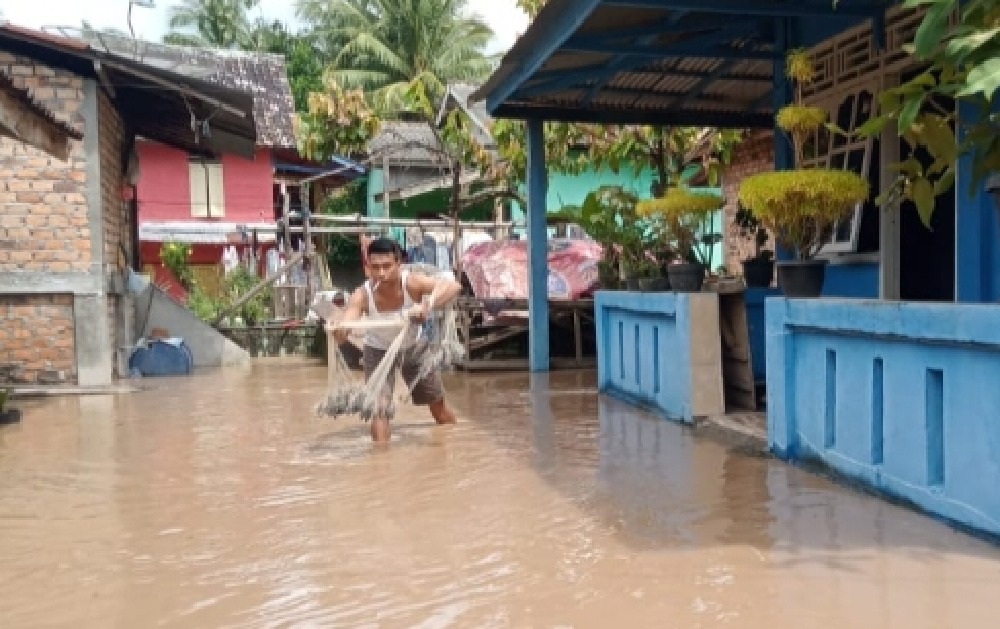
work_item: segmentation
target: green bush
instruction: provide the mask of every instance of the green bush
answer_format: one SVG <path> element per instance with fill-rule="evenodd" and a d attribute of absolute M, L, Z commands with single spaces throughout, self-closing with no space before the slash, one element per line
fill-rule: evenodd
<path fill-rule="evenodd" d="M 172 241 L 162 243 L 159 255 L 161 262 L 174 276 L 183 288 L 187 291 L 191 290 L 194 283 L 193 271 L 190 267 L 189 260 L 193 250 L 189 244 Z"/>

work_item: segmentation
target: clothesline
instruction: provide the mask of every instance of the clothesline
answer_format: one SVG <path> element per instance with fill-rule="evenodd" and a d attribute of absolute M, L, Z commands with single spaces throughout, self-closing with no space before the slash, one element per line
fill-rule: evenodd
<path fill-rule="evenodd" d="M 368 225 L 380 225 L 392 227 L 454 227 L 457 222 L 451 219 L 411 219 L 380 217 L 370 217 L 359 214 L 351 215 L 339 215 L 311 214 L 312 218 L 339 224 Z M 523 222 L 502 221 L 466 221 L 458 220 L 458 227 L 479 229 L 523 227 L 527 224 Z M 299 213 L 289 213 L 293 217 L 301 217 Z"/>

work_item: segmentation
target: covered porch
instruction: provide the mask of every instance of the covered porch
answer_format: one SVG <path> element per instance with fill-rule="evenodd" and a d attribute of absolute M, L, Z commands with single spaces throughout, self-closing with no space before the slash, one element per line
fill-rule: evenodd
<path fill-rule="evenodd" d="M 971 164 L 960 161 L 954 195 L 938 197 L 933 230 L 919 230 L 911 207 L 876 207 L 873 197 L 889 187 L 895 175 L 889 167 L 907 148 L 890 125 L 879 137 L 841 148 L 841 164 L 866 176 L 875 194 L 825 246 L 821 255 L 830 262 L 822 299 L 802 300 L 747 290 L 747 302 L 766 302 L 766 331 L 755 350 L 766 353 L 767 423 L 771 452 L 790 461 L 811 460 L 958 524 L 1000 535 L 1000 496 L 987 486 L 1000 472 L 1000 446 L 991 417 L 1000 406 L 1000 392 L 986 384 L 1000 374 L 1000 347 L 989 330 L 1000 329 L 1000 308 L 984 305 L 1000 299 L 1000 258 L 997 214 L 988 184 L 970 193 Z M 549 367 L 546 298 L 544 121 L 567 121 L 773 129 L 775 112 L 791 100 L 783 62 L 789 49 L 808 48 L 819 73 L 804 97 L 807 103 L 827 107 L 846 131 L 854 130 L 870 114 L 879 91 L 899 84 L 921 69 L 902 47 L 912 40 L 923 14 L 880 0 L 801 0 L 789 3 L 779 0 L 551 0 L 479 93 L 492 116 L 525 119 L 528 139 L 528 218 L 531 255 L 531 369 L 545 372 Z M 696 418 L 695 399 L 704 399 L 705 380 L 691 377 L 697 371 L 721 375 L 723 362 L 695 367 L 691 351 L 666 354 L 665 348 L 692 347 L 692 327 L 676 323 L 692 320 L 691 299 L 681 294 L 656 301 L 627 291 L 599 292 L 599 380 L 602 391 L 654 406 L 661 414 L 678 419 Z M 792 166 L 792 146 L 780 131 L 774 134 L 774 169 Z"/>

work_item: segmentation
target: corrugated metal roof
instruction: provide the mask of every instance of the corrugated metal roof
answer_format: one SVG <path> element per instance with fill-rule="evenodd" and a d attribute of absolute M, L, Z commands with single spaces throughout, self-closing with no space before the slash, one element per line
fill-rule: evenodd
<path fill-rule="evenodd" d="M 840 0 L 835 10 L 830 0 L 628 0 L 550 0 L 523 36 L 505 56 L 496 72 L 471 98 L 483 102 L 493 116 L 578 121 L 699 125 L 722 127 L 769 127 L 773 125 L 772 89 L 774 64 L 783 62 L 782 42 L 788 34 L 792 22 L 779 18 L 812 16 L 813 20 L 838 11 L 845 19 L 863 20 L 884 10 L 884 0 Z"/>

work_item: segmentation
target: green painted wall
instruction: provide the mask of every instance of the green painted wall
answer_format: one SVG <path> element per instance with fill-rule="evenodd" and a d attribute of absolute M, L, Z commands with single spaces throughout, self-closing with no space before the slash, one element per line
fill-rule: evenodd
<path fill-rule="evenodd" d="M 630 167 L 623 167 L 617 174 L 606 168 L 596 171 L 588 171 L 575 175 L 556 173 L 550 174 L 546 203 L 548 212 L 555 212 L 567 205 L 581 205 L 587 194 L 602 186 L 618 185 L 644 199 L 652 197 L 650 191 L 654 178 L 653 170 L 648 168 L 636 175 Z M 413 218 L 423 212 L 441 212 L 446 210 L 448 201 L 448 191 L 438 190 L 405 200 L 393 201 L 391 205 L 391 216 L 398 218 Z M 384 205 L 375 201 L 375 195 L 381 192 L 384 179 L 381 169 L 371 169 L 368 181 L 368 215 L 373 216 L 387 216 Z M 490 220 L 492 216 L 492 203 L 488 202 L 467 212 L 463 217 L 467 220 Z M 511 212 L 513 222 L 521 222 L 525 218 L 523 208 L 514 202 Z M 713 267 L 723 263 L 723 247 L 721 243 L 715 246 L 713 253 Z M 721 232 L 722 214 L 721 210 L 713 219 L 715 230 Z M 394 229 L 396 237 L 402 238 L 402 229 Z M 703 188 L 721 194 L 721 188 Z M 526 194 L 526 190 L 522 188 L 522 194 Z M 523 230 L 514 230 L 523 234 Z"/>
<path fill-rule="evenodd" d="M 636 176 L 630 167 L 625 167 L 617 174 L 607 169 L 583 172 L 577 175 L 550 174 L 546 203 L 548 211 L 556 211 L 567 205 L 580 205 L 589 193 L 603 186 L 621 185 L 625 190 L 645 199 L 651 197 L 650 189 L 654 179 L 653 170 L 647 169 Z"/>
<path fill-rule="evenodd" d="M 385 209 L 382 203 L 376 200 L 376 195 L 381 193 L 384 185 L 384 174 L 382 169 L 374 168 L 369 170 L 368 179 L 368 200 L 367 215 L 371 217 L 386 217 Z"/>

